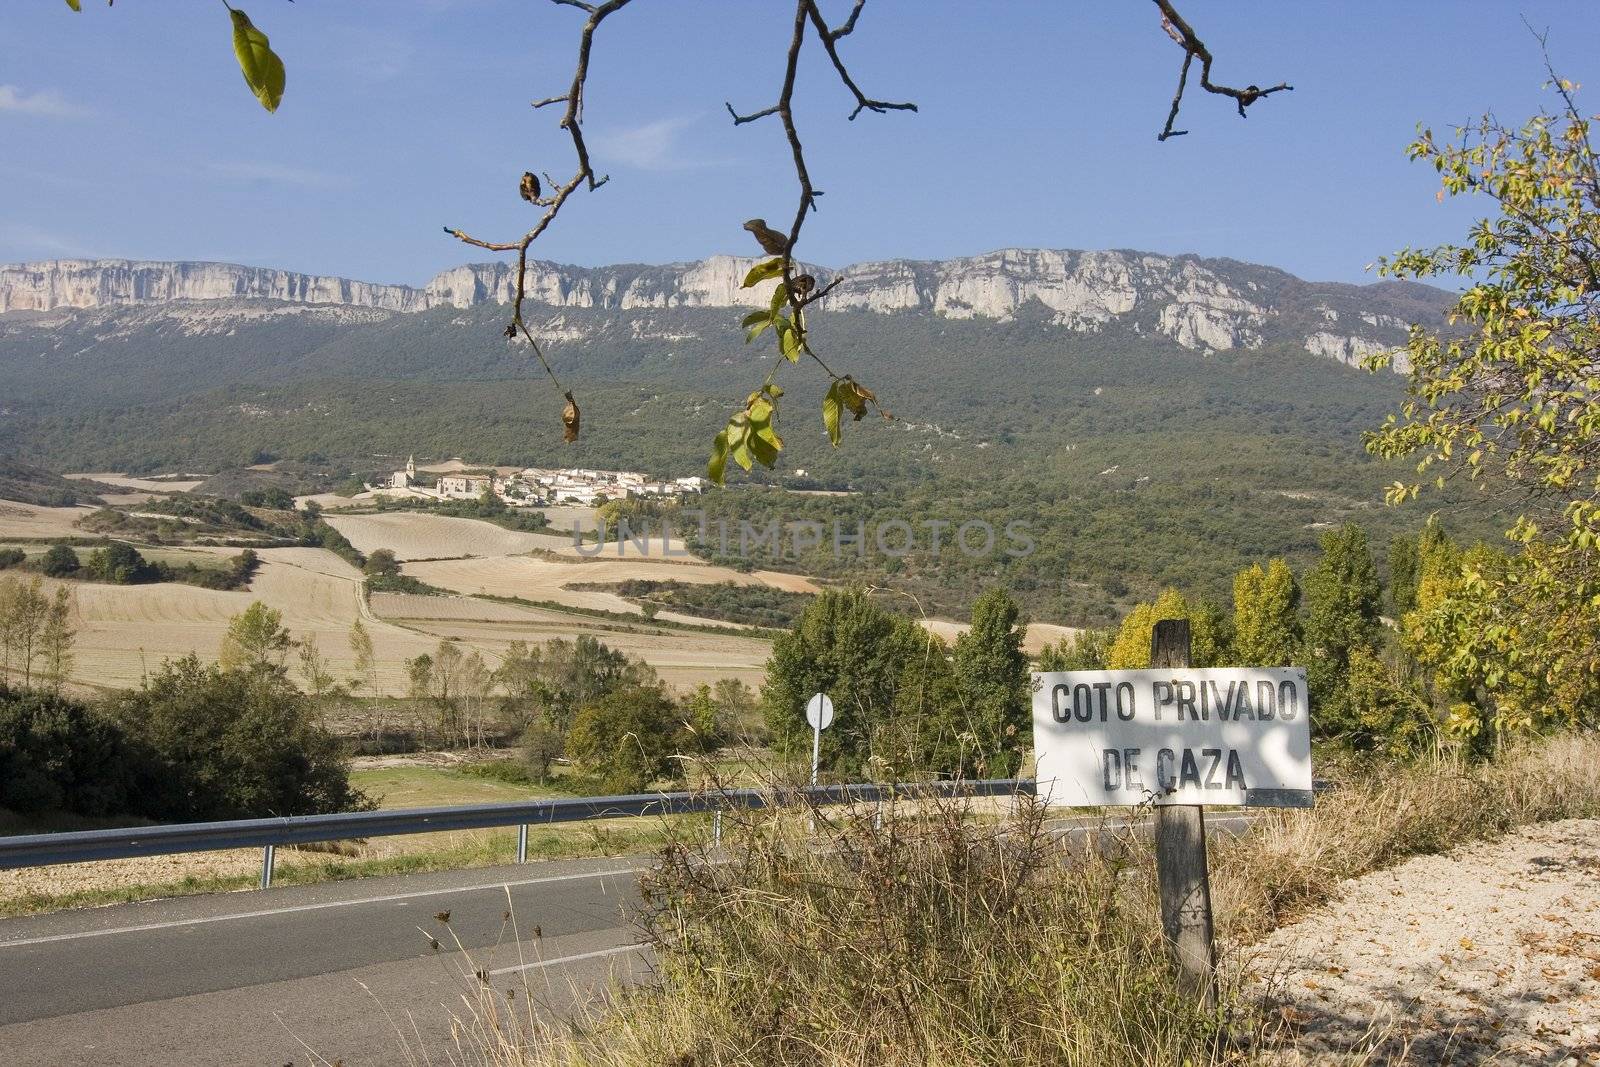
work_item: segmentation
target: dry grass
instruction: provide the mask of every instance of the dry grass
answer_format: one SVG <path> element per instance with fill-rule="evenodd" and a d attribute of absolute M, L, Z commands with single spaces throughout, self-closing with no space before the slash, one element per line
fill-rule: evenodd
<path fill-rule="evenodd" d="M 91 507 L 54 508 L 18 502 L 0 500 L 0 537 L 35 538 L 64 536 L 85 536 L 85 532 L 76 525 L 79 520 L 93 513 L 95 509 Z"/>
<path fill-rule="evenodd" d="M 78 613 L 74 681 L 93 687 L 129 687 L 168 658 L 180 657 L 192 651 L 205 660 L 214 659 L 231 618 L 257 599 L 282 612 L 284 624 L 297 640 L 314 640 L 337 676 L 355 671 L 347 634 L 355 619 L 363 615 L 377 653 L 381 692 L 406 692 L 404 660 L 431 649 L 438 641 L 408 629 L 382 622 L 363 611 L 360 573 L 331 553 L 319 548 L 276 548 L 260 550 L 262 565 L 247 591 L 211 590 L 175 583 L 127 586 L 73 581 Z M 218 549 L 212 554 L 229 555 L 234 550 Z"/>
<path fill-rule="evenodd" d="M 875 826 L 871 810 L 832 814 L 812 836 L 793 812 L 743 821 L 729 834 L 724 854 L 679 841 L 649 881 L 646 933 L 656 947 L 657 982 L 617 993 L 620 1003 L 568 1025 L 539 1022 L 499 1001 L 500 993 L 480 990 L 460 1031 L 472 1038 L 467 1061 L 509 1067 L 643 1064 L 700 1065 L 992 1064 L 1230 1064 L 1278 1062 L 1290 1049 L 1264 1028 L 1231 967 L 1221 977 L 1223 1009 L 1211 1018 L 1195 1010 L 1174 988 L 1160 935 L 1150 851 L 1140 837 L 1107 831 L 1093 848 L 1047 834 L 1040 809 L 1028 805 L 1002 826 L 978 820 L 960 804 L 940 804 Z M 1442 851 L 1532 822 L 1600 812 L 1600 741 L 1593 734 L 1557 738 L 1512 749 L 1490 766 L 1443 763 L 1368 770 L 1309 811 L 1274 815 L 1241 839 L 1212 847 L 1219 925 L 1228 944 L 1248 944 L 1282 920 L 1329 898 L 1341 880 L 1414 854 Z"/>
<path fill-rule="evenodd" d="M 400 560 L 431 559 L 469 556 L 508 556 L 540 548 L 556 550 L 571 546 L 571 536 L 515 531 L 481 520 L 406 511 L 370 514 L 328 514 L 325 520 L 341 533 L 360 551 L 368 554 L 380 548 L 392 549 Z"/>

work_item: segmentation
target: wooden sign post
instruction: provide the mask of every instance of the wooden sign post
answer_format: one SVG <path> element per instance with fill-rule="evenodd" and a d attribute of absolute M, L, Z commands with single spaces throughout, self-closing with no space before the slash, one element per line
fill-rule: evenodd
<path fill-rule="evenodd" d="M 1153 808 L 1162 926 L 1184 991 L 1208 1011 L 1216 1006 L 1215 957 L 1203 805 L 1262 807 L 1309 807 L 1313 802 L 1308 692 L 1304 668 L 1271 666 L 1192 667 L 1188 620 L 1161 620 L 1154 625 L 1149 668 L 1052 672 L 1035 674 L 1033 724 L 1037 793 L 1046 803 L 1059 806 Z"/>
<path fill-rule="evenodd" d="M 1207 1012 L 1216 1008 L 1215 955 L 1203 805 L 1194 804 L 1169 804 L 1155 808 L 1155 836 L 1160 904 L 1164 933 L 1178 972 L 1180 987 L 1200 1001 Z M 1186 668 L 1190 666 L 1191 641 L 1189 620 L 1159 620 L 1152 631 L 1151 668 Z"/>

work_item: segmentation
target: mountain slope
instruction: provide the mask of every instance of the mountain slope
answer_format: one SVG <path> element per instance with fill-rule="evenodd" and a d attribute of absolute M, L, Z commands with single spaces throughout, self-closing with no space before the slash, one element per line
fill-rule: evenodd
<path fill-rule="evenodd" d="M 839 282 L 822 307 L 835 311 L 930 313 L 949 319 L 986 318 L 1007 321 L 1032 304 L 1042 309 L 1047 322 L 1092 334 L 1113 326 L 1168 338 L 1185 348 L 1223 350 L 1294 340 L 1317 354 L 1339 357 L 1400 341 L 1407 321 L 1437 317 L 1448 296 L 1421 286 L 1355 286 L 1304 282 L 1280 270 L 1232 261 L 1134 252 L 1006 249 L 987 254 L 938 262 L 899 260 L 857 264 L 841 271 L 811 267 L 822 283 Z M 465 265 L 442 273 L 419 288 L 216 263 L 62 260 L 0 268 L 0 312 L 167 305 L 192 301 L 278 301 L 310 308 L 345 307 L 397 314 L 510 302 L 513 268 L 505 263 Z M 621 265 L 589 269 L 532 261 L 527 276 L 529 300 L 552 309 L 636 312 L 760 306 L 771 287 L 739 288 L 752 259 L 720 256 L 696 263 L 659 266 Z M 182 329 L 206 332 L 210 317 L 198 312 L 176 318 Z"/>
<path fill-rule="evenodd" d="M 1192 257 L 1014 250 L 940 263 L 901 261 L 853 266 L 812 323 L 817 351 L 873 388 L 897 418 L 848 424 L 842 448 L 828 447 L 818 412 L 824 381 L 811 365 L 784 369 L 779 468 L 732 476 L 740 484 L 860 490 L 842 498 L 737 490 L 703 498 L 716 518 L 873 524 L 890 519 L 1031 523 L 1039 551 L 1022 561 L 919 553 L 905 559 L 827 555 L 802 561 L 811 573 L 912 591 L 927 611 L 958 611 L 986 584 L 1006 583 L 1043 619 L 1098 623 L 1167 582 L 1224 599 L 1235 569 L 1271 554 L 1307 561 L 1327 525 L 1359 517 L 1380 542 L 1423 516 L 1382 507 L 1381 487 L 1399 474 L 1363 455 L 1359 438 L 1400 401 L 1402 380 L 1351 368 L 1362 353 L 1404 341 L 1406 322 L 1439 323 L 1451 296 L 1423 286 L 1311 284 L 1269 267 Z M 55 469 L 223 469 L 282 457 L 339 477 L 383 475 L 407 454 L 493 463 L 633 468 L 671 476 L 702 471 L 711 437 L 774 365 L 769 345 L 744 345 L 739 309 L 766 296 L 737 289 L 748 259 L 661 267 L 537 268 L 528 321 L 584 409 L 582 440 L 561 443 L 559 397 L 524 344 L 504 338 L 504 267 L 462 267 L 415 289 L 197 264 L 53 264 L 1 270 L 0 377 L 0 452 Z M 1493 529 L 1479 507 L 1451 519 L 1468 536 Z"/>

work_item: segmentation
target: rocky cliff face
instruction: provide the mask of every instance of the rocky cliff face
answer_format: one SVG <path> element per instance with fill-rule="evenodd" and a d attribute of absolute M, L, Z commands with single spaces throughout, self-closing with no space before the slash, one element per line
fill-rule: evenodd
<path fill-rule="evenodd" d="M 821 283 L 840 280 L 821 308 L 883 314 L 920 312 L 948 317 L 1008 320 L 1025 313 L 1074 331 L 1097 332 L 1114 327 L 1165 337 L 1190 350 L 1227 350 L 1289 340 L 1318 355 L 1350 363 L 1370 352 L 1402 343 L 1407 321 L 1435 321 L 1449 297 L 1418 286 L 1309 284 L 1278 270 L 1229 261 L 1133 252 L 1005 249 L 984 255 L 943 261 L 895 260 L 858 264 L 839 271 L 813 268 Z M 214 301 L 237 302 L 255 300 L 401 313 L 511 301 L 514 269 L 506 263 L 470 264 L 444 271 L 420 288 L 218 263 L 64 260 L 0 267 L 0 312 Z M 754 259 L 719 256 L 688 264 L 586 268 L 531 262 L 526 283 L 530 301 L 554 309 L 632 310 L 761 306 L 769 289 L 743 290 L 738 286 Z"/>

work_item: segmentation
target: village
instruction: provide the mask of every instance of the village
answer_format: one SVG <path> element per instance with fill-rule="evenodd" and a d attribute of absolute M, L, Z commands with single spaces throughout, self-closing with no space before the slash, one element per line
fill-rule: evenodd
<path fill-rule="evenodd" d="M 557 469 L 534 468 L 469 470 L 438 474 L 431 486 L 428 473 L 419 474 L 413 455 L 403 469 L 394 471 L 386 484 L 366 486 L 374 496 L 448 500 L 476 500 L 488 493 L 512 507 L 540 507 L 556 505 L 596 506 L 610 501 L 634 497 L 675 498 L 704 492 L 709 484 L 704 477 L 692 476 L 656 481 L 639 472 L 598 470 L 581 468 Z"/>

